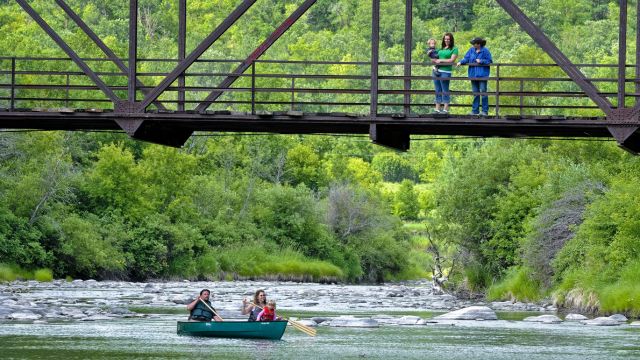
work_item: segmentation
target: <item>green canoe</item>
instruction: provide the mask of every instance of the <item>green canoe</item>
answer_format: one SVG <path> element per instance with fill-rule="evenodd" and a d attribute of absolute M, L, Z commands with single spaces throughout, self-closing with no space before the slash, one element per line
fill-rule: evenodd
<path fill-rule="evenodd" d="M 184 335 L 210 337 L 231 338 L 269 339 L 278 340 L 282 337 L 287 325 L 287 321 L 260 322 L 238 321 L 210 322 L 183 322 L 179 321 L 177 324 L 177 335 Z"/>

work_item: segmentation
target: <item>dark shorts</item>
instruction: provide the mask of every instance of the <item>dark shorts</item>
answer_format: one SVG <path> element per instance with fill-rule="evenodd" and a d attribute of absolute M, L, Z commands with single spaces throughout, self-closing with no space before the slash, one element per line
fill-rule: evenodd
<path fill-rule="evenodd" d="M 202 316 L 197 316 L 195 317 L 191 317 L 191 320 L 200 321 L 209 321 L 213 320 L 211 318 L 207 318 Z"/>

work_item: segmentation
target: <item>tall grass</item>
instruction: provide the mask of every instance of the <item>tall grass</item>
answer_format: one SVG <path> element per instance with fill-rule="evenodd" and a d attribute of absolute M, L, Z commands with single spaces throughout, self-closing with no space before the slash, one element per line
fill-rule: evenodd
<path fill-rule="evenodd" d="M 12 267 L 9 266 L 4 264 L 0 264 L 0 281 L 4 282 L 13 281 L 17 279 L 17 275 Z"/>
<path fill-rule="evenodd" d="M 49 269 L 39 269 L 34 272 L 34 279 L 41 282 L 51 282 L 53 279 L 53 274 L 51 270 Z"/>
<path fill-rule="evenodd" d="M 600 300 L 601 311 L 608 313 L 625 313 L 635 317 L 640 316 L 640 283 L 638 280 L 640 277 L 640 260 L 635 260 L 626 265 L 621 272 L 618 281 L 605 287 L 598 291 Z"/>
<path fill-rule="evenodd" d="M 33 271 L 25 270 L 15 265 L 9 264 L 0 264 L 0 282 L 8 282 L 16 280 L 35 280 L 43 282 L 48 282 L 53 280 L 53 275 L 51 269 L 40 269 Z"/>
<path fill-rule="evenodd" d="M 522 267 L 513 267 L 508 271 L 506 276 L 499 282 L 492 285 L 487 292 L 487 299 L 492 300 L 531 301 L 536 301 L 541 299 L 543 295 L 541 292 L 541 284 L 532 277 L 528 268 Z"/>
<path fill-rule="evenodd" d="M 227 248 L 222 254 L 207 254 L 198 260 L 198 269 L 200 275 L 207 278 L 216 277 L 227 279 L 244 278 L 267 278 L 294 279 L 314 281 L 329 280 L 337 281 L 344 279 L 344 273 L 339 267 L 327 261 L 315 260 L 310 259 L 292 249 L 265 249 L 262 245 L 250 244 L 231 249 Z"/>

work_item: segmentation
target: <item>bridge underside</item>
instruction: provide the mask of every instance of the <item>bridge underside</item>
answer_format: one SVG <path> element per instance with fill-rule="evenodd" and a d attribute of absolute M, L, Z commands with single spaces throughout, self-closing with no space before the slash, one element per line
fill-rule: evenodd
<path fill-rule="evenodd" d="M 260 132 L 286 134 L 369 134 L 374 143 L 404 150 L 408 150 L 410 135 L 448 135 L 490 137 L 597 137 L 610 138 L 612 134 L 611 128 L 628 129 L 633 133 L 628 135 L 629 141 L 625 146 L 631 151 L 640 152 L 640 141 L 634 137 L 636 127 L 621 123 L 617 125 L 604 118 L 569 118 L 554 116 L 516 116 L 483 118 L 471 116 L 449 115 L 428 115 L 380 114 L 374 119 L 368 116 L 354 114 L 330 113 L 273 112 L 256 115 L 223 111 L 214 111 L 203 113 L 148 112 L 141 114 L 126 114 L 110 112 L 85 112 L 77 111 L 70 113 L 20 111 L 0 112 L 0 128 L 58 130 L 120 130 L 128 124 L 132 124 L 132 137 L 171 146 L 182 146 L 194 131 L 229 132 Z"/>

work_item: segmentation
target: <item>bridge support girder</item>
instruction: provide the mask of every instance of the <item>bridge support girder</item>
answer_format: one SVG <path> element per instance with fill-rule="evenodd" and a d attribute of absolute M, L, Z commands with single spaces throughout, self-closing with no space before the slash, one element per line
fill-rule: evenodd
<path fill-rule="evenodd" d="M 639 127 L 631 125 L 621 125 L 617 126 L 608 126 L 608 129 L 616 140 L 619 146 L 623 149 L 635 155 L 640 154 L 640 131 L 638 131 Z"/>
<path fill-rule="evenodd" d="M 410 147 L 410 134 L 406 131 L 393 126 L 388 126 L 376 124 L 370 124 L 369 134 L 371 141 L 375 144 L 401 151 L 407 151 Z"/>

